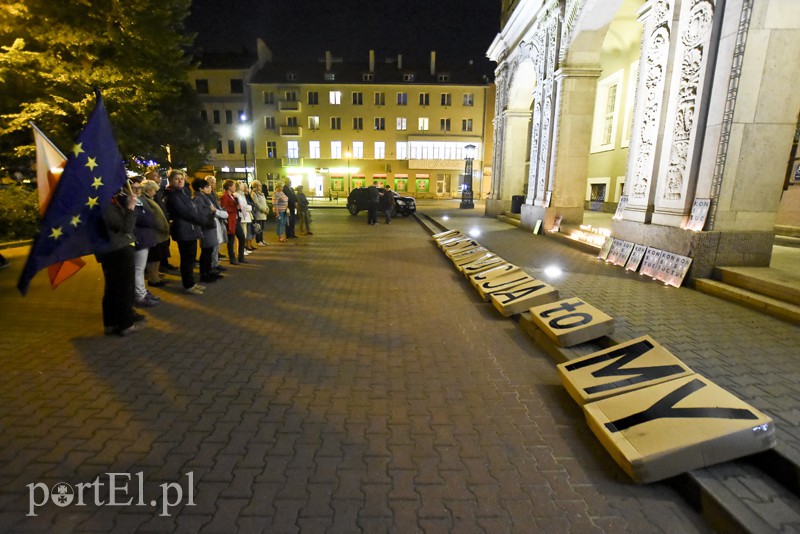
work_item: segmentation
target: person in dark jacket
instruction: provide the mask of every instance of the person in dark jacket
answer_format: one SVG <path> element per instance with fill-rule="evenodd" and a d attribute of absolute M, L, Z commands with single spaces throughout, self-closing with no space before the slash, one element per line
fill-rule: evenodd
<path fill-rule="evenodd" d="M 96 257 L 101 264 L 104 277 L 104 293 L 102 301 L 102 311 L 105 334 L 125 336 L 139 331 L 134 324 L 134 318 L 142 317 L 133 311 L 135 270 L 134 263 L 135 252 L 134 247 L 135 242 L 134 231 L 136 216 L 134 209 L 137 203 L 137 194 L 131 191 L 128 184 L 127 191 L 123 190 L 116 194 L 103 213 L 103 222 L 110 242 Z"/>
<path fill-rule="evenodd" d="M 192 188 L 194 191 L 194 202 L 197 208 L 200 217 L 206 221 L 201 227 L 202 231 L 200 242 L 201 251 L 199 261 L 200 282 L 215 282 L 223 276 L 217 272 L 212 270 L 212 256 L 214 248 L 220 244 L 218 228 L 216 220 L 216 209 L 208 195 L 211 191 L 211 187 L 207 180 L 198 178 L 192 181 Z"/>
<path fill-rule="evenodd" d="M 168 177 L 169 185 L 165 192 L 165 203 L 171 224 L 171 235 L 178 245 L 180 260 L 180 268 L 183 287 L 185 292 L 196 295 L 202 295 L 205 287 L 195 283 L 193 271 L 197 250 L 198 241 L 202 236 L 201 226 L 206 222 L 199 213 L 194 202 L 184 191 L 186 176 L 182 170 L 173 170 Z"/>
<path fill-rule="evenodd" d="M 385 220 L 386 224 L 391 224 L 391 220 L 392 212 L 394 208 L 394 195 L 390 187 L 387 183 L 381 196 L 381 207 L 384 212 L 385 216 Z"/>
<path fill-rule="evenodd" d="M 377 213 L 380 196 L 380 191 L 378 187 L 378 182 L 374 181 L 372 185 L 368 187 L 368 224 L 373 225 L 377 224 Z"/>
<path fill-rule="evenodd" d="M 288 205 L 287 209 L 288 219 L 288 223 L 286 229 L 286 237 L 290 239 L 296 239 L 295 230 L 297 201 L 297 197 L 288 180 L 286 180 L 286 184 L 284 185 L 283 192 L 288 198 Z"/>
<path fill-rule="evenodd" d="M 158 239 L 156 231 L 157 223 L 155 216 L 150 207 L 144 203 L 142 180 L 139 176 L 131 179 L 131 190 L 138 197 L 134 210 L 136 214 L 136 222 L 134 230 L 134 235 L 136 240 L 135 249 L 135 269 L 134 304 L 138 307 L 152 307 L 158 303 L 158 298 L 148 292 L 145 285 L 145 271 L 148 261 L 149 249 L 157 244 Z"/>
<path fill-rule="evenodd" d="M 154 182 L 158 184 L 158 188 L 154 196 L 151 197 L 160 207 L 165 218 L 168 219 L 168 215 L 166 209 L 164 201 L 164 196 L 169 182 L 161 176 L 157 170 L 151 170 L 145 174 L 145 179 Z M 169 263 L 170 253 L 170 239 L 168 235 L 165 240 L 156 245 L 156 253 L 159 263 L 159 272 L 166 274 L 172 274 L 176 273 L 180 270 Z"/>

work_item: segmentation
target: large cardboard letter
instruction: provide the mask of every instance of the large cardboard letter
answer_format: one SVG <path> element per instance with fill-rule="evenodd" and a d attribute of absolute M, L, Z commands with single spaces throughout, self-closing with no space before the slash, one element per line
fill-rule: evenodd
<path fill-rule="evenodd" d="M 500 277 L 494 278 L 478 284 L 477 289 L 484 301 L 489 301 L 489 295 L 495 292 L 507 290 L 534 279 L 529 275 L 522 271 L 516 271 Z"/>
<path fill-rule="evenodd" d="M 531 308 L 531 319 L 541 330 L 559 346 L 568 347 L 607 335 L 613 331 L 613 318 L 578 298 L 572 298 Z"/>
<path fill-rule="evenodd" d="M 531 280 L 506 291 L 502 291 L 490 294 L 491 301 L 504 317 L 508 317 L 512 315 L 520 313 L 532 307 L 556 301 L 558 300 L 559 296 L 558 290 L 546 283 L 536 279 Z"/>

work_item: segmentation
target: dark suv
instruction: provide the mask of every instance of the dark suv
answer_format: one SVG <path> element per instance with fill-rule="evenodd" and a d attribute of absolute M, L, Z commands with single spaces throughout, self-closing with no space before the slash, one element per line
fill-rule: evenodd
<path fill-rule="evenodd" d="M 356 188 L 351 191 L 347 199 L 347 209 L 352 215 L 356 215 L 362 210 L 367 210 L 369 199 L 369 193 L 368 188 Z M 394 198 L 394 210 L 393 215 L 399 214 L 407 218 L 416 211 L 416 202 L 414 198 L 409 196 L 401 196 L 394 191 L 390 191 Z"/>

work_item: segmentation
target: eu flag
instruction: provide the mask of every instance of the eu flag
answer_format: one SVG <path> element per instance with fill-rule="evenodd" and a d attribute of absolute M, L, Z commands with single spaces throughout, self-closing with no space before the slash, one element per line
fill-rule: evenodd
<path fill-rule="evenodd" d="M 20 292 L 26 294 L 31 280 L 38 271 L 50 265 L 91 254 L 104 252 L 110 244 L 102 216 L 112 197 L 125 183 L 127 176 L 123 161 L 113 136 L 110 122 L 102 98 L 98 92 L 96 106 L 77 142 L 70 152 L 61 178 L 55 188 L 17 285 Z"/>

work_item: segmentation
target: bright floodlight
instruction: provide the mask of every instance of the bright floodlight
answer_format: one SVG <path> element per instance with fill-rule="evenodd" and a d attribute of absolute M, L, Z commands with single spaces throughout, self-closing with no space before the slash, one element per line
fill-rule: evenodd
<path fill-rule="evenodd" d="M 553 265 L 550 266 L 546 266 L 544 270 L 544 274 L 549 278 L 557 278 L 559 277 L 564 273 L 560 267 Z"/>
<path fill-rule="evenodd" d="M 481 235 L 481 231 L 479 229 L 475 228 L 474 228 L 469 231 L 470 238 L 471 237 L 476 238 L 480 236 Z"/>
<path fill-rule="evenodd" d="M 251 133 L 251 129 L 250 125 L 244 124 L 243 124 L 238 127 L 238 131 L 239 137 L 244 139 L 249 137 Z"/>
<path fill-rule="evenodd" d="M 442 215 L 442 220 L 446 221 L 449 220 L 449 216 L 445 215 L 443 217 Z"/>

